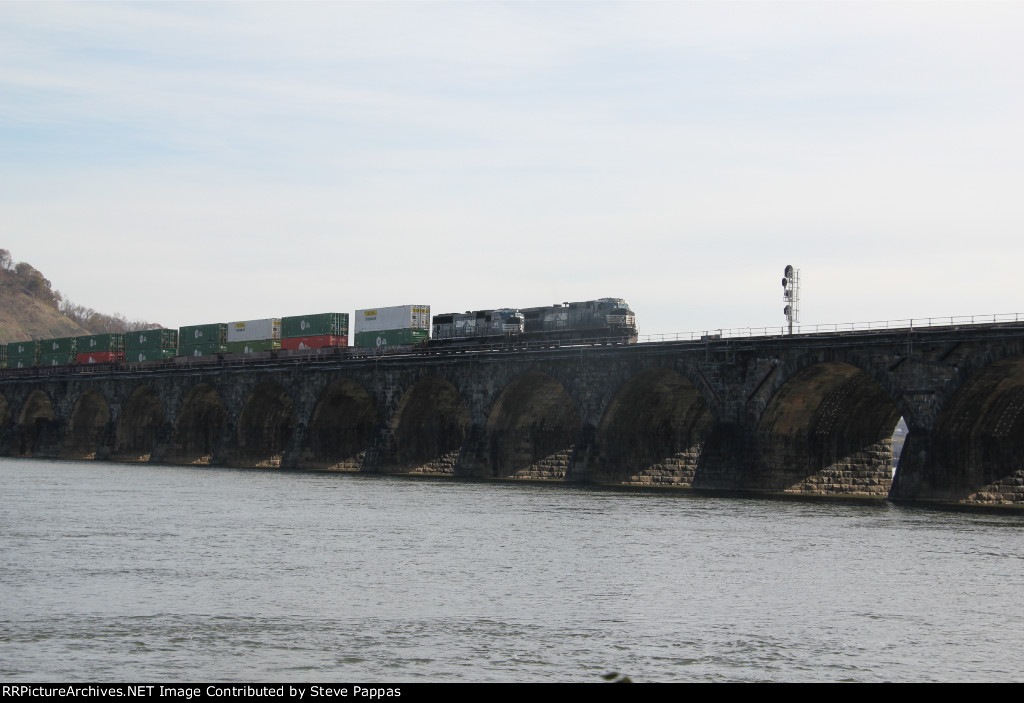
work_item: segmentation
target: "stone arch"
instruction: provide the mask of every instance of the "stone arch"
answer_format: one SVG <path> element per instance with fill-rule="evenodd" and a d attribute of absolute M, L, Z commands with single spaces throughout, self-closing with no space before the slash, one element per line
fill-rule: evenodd
<path fill-rule="evenodd" d="M 80 394 L 73 408 L 68 426 L 63 456 L 67 458 L 86 459 L 96 458 L 106 440 L 111 420 L 110 407 L 103 395 L 98 389 L 90 389 Z"/>
<path fill-rule="evenodd" d="M 120 460 L 137 461 L 148 461 L 155 450 L 166 421 L 166 416 L 163 404 L 156 390 L 149 385 L 135 388 L 124 404 L 117 429 L 114 453 L 114 457 Z"/>
<path fill-rule="evenodd" d="M 237 460 L 246 465 L 279 467 L 296 423 L 294 405 L 286 391 L 277 383 L 266 381 L 257 385 L 247 398 L 243 405 L 238 424 L 237 445 Z"/>
<path fill-rule="evenodd" d="M 554 378 L 541 372 L 531 371 L 517 378 L 506 386 L 489 414 L 485 429 L 492 475 L 496 477 L 551 479 L 564 480 L 582 425 L 580 415 L 573 400 L 562 384 Z"/>
<path fill-rule="evenodd" d="M 321 393 L 310 419 L 305 446 L 300 463 L 304 468 L 326 468 L 340 470 L 359 470 L 373 442 L 375 432 L 380 422 L 378 413 L 371 396 L 362 385 L 352 379 L 342 378 L 336 380 Z"/>
<path fill-rule="evenodd" d="M 58 425 L 49 395 L 40 388 L 31 392 L 23 404 L 18 417 L 12 449 L 13 456 L 32 457 L 41 453 L 52 454 L 59 434 Z"/>
<path fill-rule="evenodd" d="M 927 452 L 926 480 L 932 486 L 929 497 L 947 500 L 966 500 L 985 503 L 1024 503 L 1024 356 L 1015 356 L 994 362 L 980 369 L 965 380 L 953 394 L 937 420 Z M 918 468 L 907 466 L 908 473 Z"/>
<path fill-rule="evenodd" d="M 806 365 L 779 387 L 768 403 L 757 426 L 760 460 L 759 473 L 746 479 L 747 487 L 762 490 L 793 492 L 886 496 L 891 486 L 892 435 L 902 412 L 881 384 L 860 368 L 840 360 Z"/>
<path fill-rule="evenodd" d="M 656 367 L 641 371 L 621 386 L 605 410 L 597 430 L 597 464 L 592 479 L 633 484 L 659 484 L 692 486 L 700 455 L 702 434 L 711 426 L 713 416 L 708 404 L 691 381 L 677 372 L 663 367 Z"/>
<path fill-rule="evenodd" d="M 214 387 L 205 383 L 200 383 L 190 389 L 186 394 L 176 418 L 167 460 L 173 463 L 210 464 L 221 443 L 225 420 L 227 415 L 222 399 Z"/>
<path fill-rule="evenodd" d="M 428 376 L 418 380 L 403 395 L 394 413 L 391 425 L 394 439 L 394 460 L 396 469 L 407 472 L 452 475 L 471 425 L 471 417 L 465 401 L 452 383 L 438 376 Z"/>

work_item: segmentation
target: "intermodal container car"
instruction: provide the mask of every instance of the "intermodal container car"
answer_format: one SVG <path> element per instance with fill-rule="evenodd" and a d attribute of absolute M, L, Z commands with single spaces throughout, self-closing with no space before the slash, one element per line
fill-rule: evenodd
<path fill-rule="evenodd" d="M 40 354 L 49 356 L 74 354 L 77 350 L 77 337 L 67 337 L 63 338 L 47 339 L 40 341 Z"/>
<path fill-rule="evenodd" d="M 406 329 L 391 329 L 387 330 L 356 332 L 355 337 L 355 347 L 364 348 L 386 348 L 400 346 L 407 346 L 425 343 L 429 337 L 428 331 L 423 329 Z"/>
<path fill-rule="evenodd" d="M 404 329 L 411 329 L 430 330 L 430 305 L 403 305 L 397 306 L 357 310 L 355 314 L 355 333 Z"/>
<path fill-rule="evenodd" d="M 282 338 L 290 338 L 324 336 L 348 337 L 349 329 L 349 313 L 323 313 L 309 315 L 285 317 L 281 318 L 282 328 Z"/>
<path fill-rule="evenodd" d="M 317 349 L 331 347 L 348 347 L 348 336 L 322 335 L 318 336 L 300 337 L 286 337 L 281 340 L 281 349 L 290 351 L 312 349 Z"/>
<path fill-rule="evenodd" d="M 181 346 L 178 349 L 178 356 L 185 357 L 201 357 L 212 356 L 228 352 L 226 344 L 215 342 L 208 342 L 206 343 Z"/>
<path fill-rule="evenodd" d="M 260 340 L 276 340 L 281 338 L 281 321 L 278 317 L 256 320 L 228 322 L 226 342 L 248 342 Z"/>
<path fill-rule="evenodd" d="M 142 349 L 134 349 L 125 352 L 125 360 L 129 362 L 144 362 L 166 360 L 174 358 L 177 354 L 177 348 L 146 348 Z"/>
<path fill-rule="evenodd" d="M 77 364 L 84 364 L 103 363 L 124 360 L 126 354 L 122 351 L 105 351 L 103 352 L 80 352 L 75 356 Z"/>
<path fill-rule="evenodd" d="M 179 331 L 179 335 L 178 346 L 180 347 L 204 344 L 225 344 L 227 340 L 227 323 L 213 323 L 211 324 L 181 327 Z"/>
<path fill-rule="evenodd" d="M 232 353 L 253 354 L 258 352 L 271 351 L 276 350 L 281 348 L 281 339 L 258 339 L 250 341 L 229 341 L 227 344 L 227 353 Z"/>
<path fill-rule="evenodd" d="M 124 335 L 116 333 L 101 334 L 76 337 L 76 349 L 77 353 L 98 352 L 122 352 L 124 349 Z"/>
<path fill-rule="evenodd" d="M 125 333 L 125 351 L 177 348 L 178 342 L 179 330 L 159 328 L 148 330 Z"/>

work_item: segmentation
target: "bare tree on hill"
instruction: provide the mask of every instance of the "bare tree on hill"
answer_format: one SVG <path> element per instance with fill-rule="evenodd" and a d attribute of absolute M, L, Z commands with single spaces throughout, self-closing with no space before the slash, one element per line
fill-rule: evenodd
<path fill-rule="evenodd" d="M 74 303 L 57 290 L 53 290 L 51 282 L 32 266 L 25 262 L 15 263 L 9 250 L 0 249 L 0 285 L 20 287 L 26 293 L 55 309 L 62 315 L 83 327 L 93 334 L 112 333 L 121 333 L 146 329 L 161 328 L 161 325 L 140 320 L 129 320 L 118 312 L 111 315 L 100 313 L 91 308 Z"/>

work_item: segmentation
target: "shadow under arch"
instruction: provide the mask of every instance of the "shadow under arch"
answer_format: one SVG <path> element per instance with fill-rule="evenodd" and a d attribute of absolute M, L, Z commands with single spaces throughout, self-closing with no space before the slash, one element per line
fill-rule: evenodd
<path fill-rule="evenodd" d="M 9 403 L 5 395 L 0 392 L 0 456 L 4 456 L 10 454 L 10 444 L 12 425 L 12 415 Z"/>
<path fill-rule="evenodd" d="M 391 470 L 412 473 L 423 473 L 453 475 L 464 442 L 471 426 L 471 419 L 467 405 L 455 386 L 445 379 L 435 376 L 427 376 L 416 381 L 403 395 L 394 414 L 392 422 L 394 442 L 394 464 Z"/>
<path fill-rule="evenodd" d="M 111 417 L 109 405 L 101 392 L 94 388 L 81 393 L 75 403 L 68 426 L 64 448 L 62 454 L 65 458 L 80 459 L 91 459 L 96 458 L 107 438 Z"/>
<path fill-rule="evenodd" d="M 642 370 L 623 384 L 613 397 L 603 415 L 597 430 L 597 462 L 588 479 L 615 483 L 693 486 L 700 456 L 702 435 L 711 425 L 713 416 L 709 406 L 691 381 L 674 370 L 659 367 Z"/>
<path fill-rule="evenodd" d="M 929 439 L 916 443 L 913 432 L 908 438 L 895 481 L 894 496 L 998 504 L 1024 503 L 1024 355 L 995 361 L 979 370 L 963 382 L 943 409 Z"/>
<path fill-rule="evenodd" d="M 201 383 L 189 389 L 176 416 L 172 437 L 165 460 L 171 463 L 200 464 L 211 464 L 222 440 L 225 419 L 227 414 L 222 400 L 214 387 L 205 383 Z"/>
<path fill-rule="evenodd" d="M 485 429 L 491 473 L 493 477 L 502 477 L 564 480 L 581 428 L 580 415 L 570 395 L 559 381 L 544 373 L 531 371 L 517 378 L 506 386 L 490 412 Z"/>
<path fill-rule="evenodd" d="M 237 449 L 232 463 L 245 466 L 270 467 L 280 467 L 296 421 L 293 402 L 287 392 L 278 384 L 268 380 L 258 384 L 246 399 L 239 417 L 237 436 Z"/>
<path fill-rule="evenodd" d="M 163 404 L 156 390 L 150 386 L 140 386 L 134 390 L 124 404 L 117 429 L 114 449 L 112 458 L 124 461 L 149 461 L 156 448 L 166 421 L 166 416 Z"/>
<path fill-rule="evenodd" d="M 27 457 L 38 456 L 55 456 L 60 433 L 51 401 L 47 393 L 39 388 L 31 392 L 22 407 L 14 431 L 11 450 L 13 456 Z"/>
<path fill-rule="evenodd" d="M 744 487 L 756 490 L 842 495 L 887 496 L 892 482 L 892 434 L 902 414 L 881 384 L 861 369 L 845 362 L 822 362 L 806 366 L 785 382 L 770 400 L 758 424 L 759 470 L 746 478 Z"/>
<path fill-rule="evenodd" d="M 298 463 L 301 468 L 311 468 L 359 471 L 373 442 L 374 435 L 380 421 L 373 399 L 363 386 L 354 380 L 342 378 L 336 380 L 321 393 L 309 422 L 305 447 Z"/>

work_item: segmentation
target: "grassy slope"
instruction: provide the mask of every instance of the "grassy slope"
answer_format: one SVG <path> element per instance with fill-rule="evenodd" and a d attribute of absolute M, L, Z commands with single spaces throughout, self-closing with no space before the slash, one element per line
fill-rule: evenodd
<path fill-rule="evenodd" d="M 91 334 L 88 330 L 64 316 L 52 306 L 34 297 L 9 277 L 5 277 L 0 283 L 0 344 L 26 340 L 64 337 Z"/>

